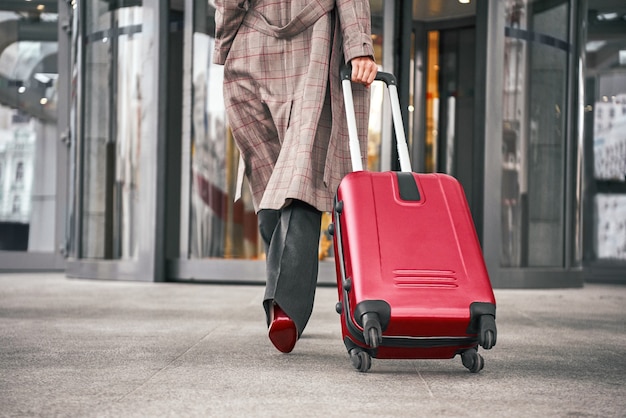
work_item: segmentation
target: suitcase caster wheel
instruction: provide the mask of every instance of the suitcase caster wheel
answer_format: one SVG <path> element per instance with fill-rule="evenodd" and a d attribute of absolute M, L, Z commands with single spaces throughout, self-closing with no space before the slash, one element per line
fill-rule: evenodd
<path fill-rule="evenodd" d="M 471 349 L 462 353 L 461 357 L 463 365 L 472 373 L 477 373 L 484 368 L 484 361 L 483 357 L 479 354 L 476 349 Z"/>
<path fill-rule="evenodd" d="M 488 350 L 492 348 L 495 344 L 495 333 L 491 330 L 489 330 L 484 333 L 480 346 L 481 345 L 484 349 Z"/>
<path fill-rule="evenodd" d="M 377 348 L 382 342 L 382 328 L 379 314 L 376 312 L 365 312 L 361 317 L 362 324 L 363 328 L 363 335 L 365 343 L 372 348 Z"/>
<path fill-rule="evenodd" d="M 364 373 L 368 371 L 371 367 L 371 357 L 367 352 L 355 349 L 350 351 L 350 358 L 353 366 L 360 372 Z"/>
<path fill-rule="evenodd" d="M 373 348 L 377 348 L 379 344 L 381 338 L 380 336 L 379 329 L 378 329 L 374 327 L 368 329 L 368 344 Z"/>
<path fill-rule="evenodd" d="M 495 346 L 497 337 L 497 331 L 495 322 L 495 318 L 491 315 L 482 315 L 480 318 L 480 332 L 479 343 L 483 348 L 487 350 L 492 348 Z"/>

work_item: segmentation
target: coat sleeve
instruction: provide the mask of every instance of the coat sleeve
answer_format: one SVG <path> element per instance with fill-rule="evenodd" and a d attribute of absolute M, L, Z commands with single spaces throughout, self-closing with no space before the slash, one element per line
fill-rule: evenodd
<path fill-rule="evenodd" d="M 364 56 L 369 56 L 374 57 L 374 53 L 371 35 L 371 14 L 368 0 L 337 0 L 336 5 L 343 41 L 343 50 L 346 62 L 354 58 Z"/>
<path fill-rule="evenodd" d="M 213 63 L 223 65 L 225 62 L 233 41 L 246 14 L 246 4 L 247 0 L 215 0 L 216 13 L 215 14 L 215 45 L 214 50 Z"/>

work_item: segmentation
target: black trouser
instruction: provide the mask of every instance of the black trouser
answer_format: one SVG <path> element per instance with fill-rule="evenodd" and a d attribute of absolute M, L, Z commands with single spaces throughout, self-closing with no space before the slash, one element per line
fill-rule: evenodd
<path fill-rule="evenodd" d="M 265 294 L 263 302 L 269 326 L 269 312 L 270 304 L 274 301 L 295 322 L 299 336 L 304 329 L 312 312 L 317 281 L 319 258 L 318 260 L 319 243 L 322 213 L 313 207 L 301 201 L 294 200 L 292 203 L 280 210 L 259 210 L 258 215 L 260 232 L 266 248 L 266 267 L 267 277 Z"/>

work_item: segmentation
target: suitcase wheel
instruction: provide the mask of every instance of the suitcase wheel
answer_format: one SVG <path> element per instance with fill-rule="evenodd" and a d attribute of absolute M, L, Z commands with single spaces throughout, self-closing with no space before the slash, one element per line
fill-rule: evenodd
<path fill-rule="evenodd" d="M 377 348 L 380 344 L 382 342 L 382 338 L 380 330 L 380 328 L 372 327 L 370 327 L 367 331 L 365 338 L 367 344 L 371 346 L 373 348 Z"/>
<path fill-rule="evenodd" d="M 495 335 L 493 331 L 492 330 L 488 330 L 482 335 L 482 339 L 480 345 L 485 349 L 491 349 L 495 344 Z"/>
<path fill-rule="evenodd" d="M 374 312 L 367 312 L 361 316 L 361 321 L 363 325 L 363 334 L 364 340 L 366 344 L 373 348 L 377 348 L 382 342 L 382 327 L 380 322 L 378 313 Z"/>
<path fill-rule="evenodd" d="M 380 329 L 380 326 L 377 321 L 374 325 L 367 326 L 363 332 L 363 338 L 365 338 L 365 344 L 366 344 L 373 348 L 377 348 L 381 344 L 383 339 L 382 337 L 382 333 Z"/>
<path fill-rule="evenodd" d="M 484 360 L 482 356 L 478 354 L 477 349 L 473 348 L 461 353 L 461 357 L 463 365 L 472 373 L 477 373 L 484 368 Z"/>
<path fill-rule="evenodd" d="M 349 351 L 351 361 L 354 368 L 363 373 L 367 372 L 371 367 L 371 356 L 366 352 L 362 350 L 356 348 Z"/>
<path fill-rule="evenodd" d="M 495 322 L 495 318 L 491 315 L 482 315 L 480 318 L 480 329 L 479 344 L 485 349 L 491 349 L 496 343 L 497 335 L 497 331 Z"/>

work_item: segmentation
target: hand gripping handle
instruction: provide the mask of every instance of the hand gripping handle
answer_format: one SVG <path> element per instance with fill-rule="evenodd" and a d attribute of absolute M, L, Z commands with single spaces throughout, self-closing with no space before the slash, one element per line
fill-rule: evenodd
<path fill-rule="evenodd" d="M 393 122 L 395 129 L 398 153 L 401 171 L 408 172 L 412 172 L 410 161 L 408 147 L 406 140 L 399 102 L 396 77 L 393 74 L 379 71 L 376 76 L 375 80 L 382 81 L 387 85 L 391 106 Z M 358 137 L 355 111 L 352 90 L 351 76 L 352 70 L 349 65 L 344 64 L 340 70 L 348 125 L 349 143 L 353 171 L 363 171 L 360 147 Z"/>

